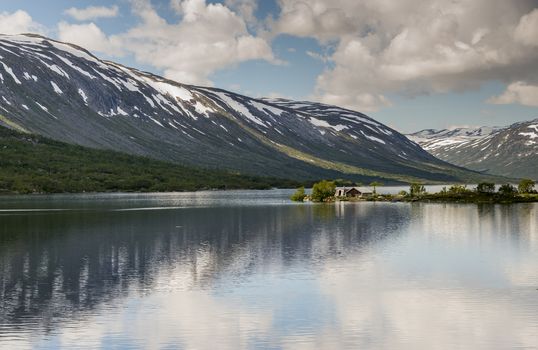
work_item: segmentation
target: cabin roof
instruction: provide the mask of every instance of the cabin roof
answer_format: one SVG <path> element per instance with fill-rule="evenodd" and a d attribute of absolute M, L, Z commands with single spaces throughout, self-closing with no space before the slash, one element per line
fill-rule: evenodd
<path fill-rule="evenodd" d="M 352 189 L 355 189 L 359 191 L 359 192 L 363 192 L 368 191 L 364 189 L 357 186 L 346 186 L 344 187 L 337 187 L 336 190 L 343 190 L 347 192 L 348 191 Z"/>

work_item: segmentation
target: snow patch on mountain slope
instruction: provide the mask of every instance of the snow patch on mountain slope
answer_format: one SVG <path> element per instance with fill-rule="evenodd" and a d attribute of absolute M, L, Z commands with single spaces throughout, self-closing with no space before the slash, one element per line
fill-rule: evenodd
<path fill-rule="evenodd" d="M 68 79 L 70 78 L 68 74 L 61 68 L 58 65 L 54 64 L 50 64 L 50 65 L 42 61 L 42 63 L 52 71 L 56 73 L 61 76 L 65 77 Z"/>
<path fill-rule="evenodd" d="M 328 121 L 318 119 L 313 117 L 310 117 L 309 119 L 310 123 L 318 127 L 330 128 L 337 131 L 341 131 L 349 128 L 348 126 L 340 124 L 336 125 L 332 125 L 327 122 Z"/>
<path fill-rule="evenodd" d="M 88 72 L 72 63 L 70 60 L 59 55 L 54 55 L 57 57 L 71 68 L 88 77 L 91 79 L 97 79 L 97 77 Z"/>
<path fill-rule="evenodd" d="M 186 101 L 189 101 L 193 99 L 192 93 L 186 89 L 182 87 L 177 86 L 164 82 L 160 82 L 147 78 L 143 80 L 156 90 L 165 95 L 168 95 L 174 98 Z"/>
<path fill-rule="evenodd" d="M 78 92 L 79 94 L 82 98 L 85 104 L 88 105 L 88 98 L 85 92 L 80 88 L 79 87 Z"/>
<path fill-rule="evenodd" d="M 368 135 L 361 131 L 361 132 L 364 136 L 370 140 L 383 144 L 387 144 L 386 143 L 385 141 L 374 136 Z"/>
<path fill-rule="evenodd" d="M 250 101 L 250 104 L 256 108 L 258 110 L 265 113 L 269 112 L 277 116 L 281 116 L 282 113 L 284 113 L 284 110 L 271 106 L 270 105 L 254 101 Z"/>
<path fill-rule="evenodd" d="M 4 63 L 2 62 L 0 62 L 2 65 L 4 69 L 13 79 L 17 84 L 21 85 L 22 83 L 17 77 L 14 73 L 13 70 Z"/>
<path fill-rule="evenodd" d="M 54 90 L 57 94 L 62 95 L 63 93 L 63 92 L 55 82 L 51 81 L 50 82 Z"/>
<path fill-rule="evenodd" d="M 531 138 L 530 139 L 538 138 L 538 134 L 534 132 L 522 132 L 518 134 L 524 136 Z"/>
<path fill-rule="evenodd" d="M 235 100 L 227 94 L 220 92 L 213 92 L 220 100 L 226 104 L 232 109 L 240 114 L 244 116 L 249 120 L 260 126 L 267 127 L 266 123 L 259 118 L 255 116 L 249 111 L 247 107 Z"/>

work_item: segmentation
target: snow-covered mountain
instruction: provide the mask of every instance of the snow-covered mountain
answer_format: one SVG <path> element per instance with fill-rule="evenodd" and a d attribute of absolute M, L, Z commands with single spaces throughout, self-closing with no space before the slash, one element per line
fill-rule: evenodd
<path fill-rule="evenodd" d="M 504 128 L 498 127 L 464 128 L 449 130 L 437 130 L 427 129 L 407 136 L 416 142 L 433 155 L 448 162 L 479 171 L 483 171 L 492 174 L 518 178 L 525 177 L 538 179 L 538 119 L 530 121 L 517 123 Z"/>
<path fill-rule="evenodd" d="M 455 181 L 474 178 L 478 175 L 438 160 L 401 134 L 361 113 L 324 104 L 276 99 L 255 99 L 219 89 L 184 85 L 161 77 L 97 58 L 82 48 L 34 35 L 1 36 L 0 42 L 0 124 L 27 132 L 41 134 L 61 141 L 99 148 L 104 148 L 186 164 L 231 169 L 244 173 L 302 179 L 345 178 L 363 181 L 382 179 L 387 182 L 420 180 Z"/>

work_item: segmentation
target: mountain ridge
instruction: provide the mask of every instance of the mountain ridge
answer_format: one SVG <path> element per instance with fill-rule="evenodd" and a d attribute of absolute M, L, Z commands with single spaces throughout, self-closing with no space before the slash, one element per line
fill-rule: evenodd
<path fill-rule="evenodd" d="M 178 163 L 238 171 L 246 174 L 275 176 L 296 179 L 344 178 L 362 182 L 376 180 L 391 182 L 458 182 L 480 178 L 480 174 L 440 161 L 398 132 L 359 112 L 319 103 L 278 99 L 256 99 L 216 88 L 187 85 L 109 61 L 101 60 L 83 48 L 35 35 L 0 36 L 0 123 L 4 126 L 42 135 L 61 141 L 89 147 L 109 149 Z"/>
<path fill-rule="evenodd" d="M 416 142 L 433 155 L 448 162 L 479 171 L 497 175 L 517 178 L 524 177 L 538 179 L 538 118 L 527 121 L 517 122 L 505 127 L 481 127 L 457 130 L 454 134 L 444 129 L 440 130 L 426 129 L 406 136 Z"/>

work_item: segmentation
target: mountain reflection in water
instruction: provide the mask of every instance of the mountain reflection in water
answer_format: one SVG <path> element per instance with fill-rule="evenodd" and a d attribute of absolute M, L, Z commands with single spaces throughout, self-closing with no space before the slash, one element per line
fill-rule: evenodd
<path fill-rule="evenodd" d="M 214 206 L 127 210 L 93 208 L 81 210 L 71 201 L 72 210 L 47 212 L 0 212 L 0 347 L 70 347 L 277 348 L 351 348 L 465 346 L 476 348 L 500 348 L 537 345 L 538 324 L 538 206 L 531 204 L 503 206 L 370 203 L 341 203 L 334 205 L 265 205 L 262 192 L 256 205 L 218 205 Z"/>

